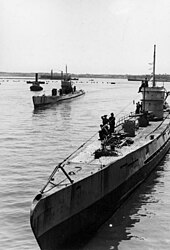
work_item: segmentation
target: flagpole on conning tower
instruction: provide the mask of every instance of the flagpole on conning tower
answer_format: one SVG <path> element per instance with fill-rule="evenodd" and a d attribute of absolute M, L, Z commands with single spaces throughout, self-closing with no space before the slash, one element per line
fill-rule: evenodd
<path fill-rule="evenodd" d="M 154 45 L 154 50 L 153 63 L 153 87 L 157 86 L 156 85 L 155 80 L 155 67 L 156 53 L 156 45 Z"/>

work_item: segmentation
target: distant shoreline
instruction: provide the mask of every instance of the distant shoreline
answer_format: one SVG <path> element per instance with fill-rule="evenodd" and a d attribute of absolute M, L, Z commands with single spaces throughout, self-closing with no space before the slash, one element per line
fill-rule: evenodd
<path fill-rule="evenodd" d="M 98 78 L 117 79 L 126 79 L 130 81 L 142 81 L 146 76 L 149 80 L 151 77 L 152 76 L 145 74 L 147 75 L 141 74 L 142 75 L 124 74 L 75 74 L 69 73 L 69 74 L 73 79 L 84 78 Z M 11 72 L 0 72 L 0 79 L 23 79 L 35 78 L 35 73 L 29 73 Z M 59 73 L 54 73 L 52 79 L 50 73 L 45 73 L 41 72 L 39 73 L 38 74 L 40 79 L 55 80 L 61 80 L 61 74 Z M 156 78 L 156 81 L 166 81 L 170 82 L 170 75 L 168 74 L 157 74 L 155 78 Z"/>
<path fill-rule="evenodd" d="M 110 78 L 119 79 L 117 78 L 123 79 L 127 79 L 127 75 L 111 74 L 75 74 L 69 73 L 69 76 L 70 74 L 72 78 Z M 35 73 L 23 73 L 15 72 L 0 72 L 0 78 L 33 78 L 35 77 Z M 52 74 L 48 73 L 38 72 L 39 78 L 47 79 L 51 79 L 51 75 Z M 54 73 L 53 75 L 53 79 L 61 79 L 61 74 L 59 73 Z"/>

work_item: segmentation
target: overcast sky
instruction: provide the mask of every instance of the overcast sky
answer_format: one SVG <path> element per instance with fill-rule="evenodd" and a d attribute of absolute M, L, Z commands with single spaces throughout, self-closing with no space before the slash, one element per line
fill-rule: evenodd
<path fill-rule="evenodd" d="M 92 73 L 130 74 L 152 73 L 149 64 L 153 59 L 153 48 L 155 43 L 157 45 L 156 68 L 156 73 L 170 73 L 170 0 L 0 0 L 0 30 L 1 34 L 0 45 L 0 71 L 27 72 L 48 72 L 52 69 L 56 71 L 64 70 L 67 63 L 69 73 Z"/>

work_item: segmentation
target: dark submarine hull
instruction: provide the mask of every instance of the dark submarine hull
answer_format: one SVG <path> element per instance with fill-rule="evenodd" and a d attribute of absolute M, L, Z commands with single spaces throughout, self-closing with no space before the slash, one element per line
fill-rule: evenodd
<path fill-rule="evenodd" d="M 49 230 L 44 233 L 38 238 L 35 231 L 35 236 L 39 245 L 42 250 L 53 250 L 60 249 L 60 247 L 67 246 L 74 243 L 77 239 L 88 237 L 100 227 L 105 221 L 111 217 L 116 210 L 122 203 L 149 175 L 156 167 L 168 151 L 170 147 L 170 138 L 167 138 L 160 148 L 152 155 L 146 160 L 144 165 L 129 178 L 116 188 L 114 189 L 99 200 L 95 202 L 91 205 L 77 213 L 72 216 L 61 223 L 56 225 Z M 105 178 L 105 182 L 107 186 L 107 179 L 109 175 L 110 170 L 113 166 L 104 169 L 104 172 L 100 171 L 100 178 Z M 74 183 L 71 188 L 71 192 L 75 192 Z M 121 169 L 125 167 L 122 163 Z M 48 196 L 46 201 L 48 204 Z M 169 124 L 167 129 L 169 130 Z M 32 229 L 34 233 L 34 228 L 32 228 Z"/>

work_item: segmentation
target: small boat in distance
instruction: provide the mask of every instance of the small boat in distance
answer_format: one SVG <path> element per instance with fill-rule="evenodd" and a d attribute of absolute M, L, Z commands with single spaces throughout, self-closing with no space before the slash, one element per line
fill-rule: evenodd
<path fill-rule="evenodd" d="M 170 148 L 170 110 L 164 107 L 168 93 L 163 86 L 159 87 L 155 85 L 155 65 L 153 71 L 153 82 L 144 81 L 139 91 L 142 96 L 141 102 L 137 104 L 136 111 L 119 120 L 114 123 L 115 119 L 113 113 L 108 119 L 103 120 L 99 136 L 97 132 L 70 155 L 56 166 L 42 189 L 35 197 L 32 203 L 30 215 L 31 228 L 39 245 L 41 250 L 50 250 L 63 249 L 59 247 L 67 246 L 72 244 L 82 237 L 95 231 L 107 220 L 108 220 L 123 202 L 149 175 L 163 158 Z M 155 52 L 156 46 L 154 46 L 154 66 L 155 64 Z"/>
<path fill-rule="evenodd" d="M 44 89 L 40 86 L 40 84 L 44 84 L 46 82 L 38 81 L 38 73 L 36 73 L 35 76 L 35 81 L 28 81 L 26 82 L 32 84 L 32 86 L 30 86 L 30 90 L 33 91 L 40 91 Z"/>
<path fill-rule="evenodd" d="M 55 103 L 71 99 L 78 97 L 85 94 L 85 91 L 83 90 L 76 90 L 76 86 L 74 85 L 73 87 L 73 81 L 72 83 L 71 78 L 67 73 L 67 67 L 66 69 L 66 73 L 64 77 L 64 80 L 61 80 L 61 89 L 58 90 L 54 88 L 52 91 L 51 95 L 45 95 L 45 94 L 41 96 L 33 96 L 32 98 L 35 110 L 37 108 L 46 106 L 50 104 L 55 104 Z"/>
<path fill-rule="evenodd" d="M 34 81 L 27 81 L 27 84 L 33 84 Z M 45 82 L 43 81 L 38 81 L 39 84 L 45 84 Z"/>

